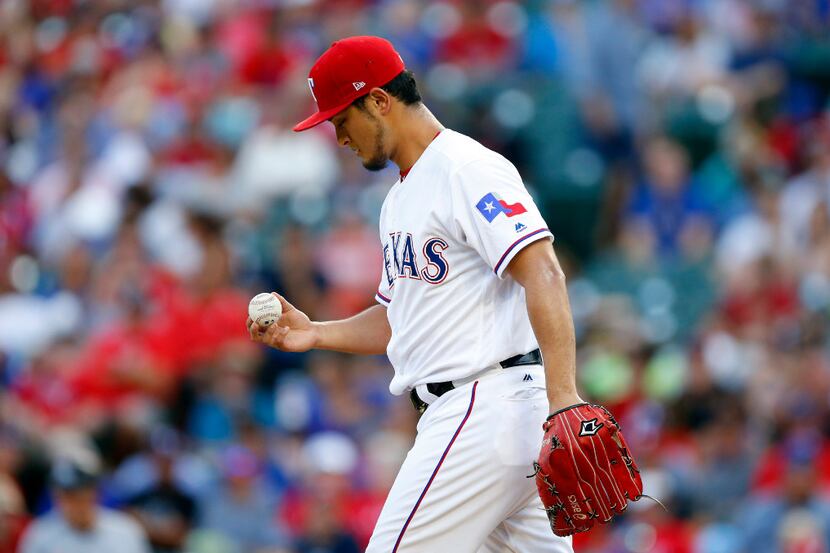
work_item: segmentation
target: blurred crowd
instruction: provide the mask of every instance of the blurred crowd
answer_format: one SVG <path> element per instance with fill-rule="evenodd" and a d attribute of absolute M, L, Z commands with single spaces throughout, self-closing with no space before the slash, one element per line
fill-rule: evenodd
<path fill-rule="evenodd" d="M 244 326 L 248 298 L 275 289 L 315 319 L 341 318 L 371 305 L 382 267 L 376 226 L 380 203 L 397 177 L 395 168 L 371 175 L 337 145 L 329 128 L 294 135 L 289 128 L 314 109 L 305 78 L 314 59 L 337 37 L 372 33 L 391 39 L 415 74 L 427 103 L 444 123 L 503 153 L 517 165 L 556 236 L 555 248 L 567 271 L 579 346 L 579 382 L 584 395 L 617 413 L 642 470 L 647 492 L 666 506 L 644 499 L 619 520 L 574 539 L 578 553 L 829 553 L 830 543 L 830 1 L 821 0 L 5 0 L 0 3 L 0 552 L 12 552 L 31 521 L 46 516 L 80 521 L 97 501 L 120 530 L 150 544 L 154 553 L 347 553 L 363 549 L 393 478 L 414 437 L 416 414 L 407 400 L 387 393 L 391 371 L 387 359 L 327 353 L 287 354 L 250 345 Z"/>

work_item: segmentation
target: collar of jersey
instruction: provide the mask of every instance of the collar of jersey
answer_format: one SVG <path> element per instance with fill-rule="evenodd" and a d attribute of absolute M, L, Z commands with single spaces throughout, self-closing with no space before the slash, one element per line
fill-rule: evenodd
<path fill-rule="evenodd" d="M 412 166 L 405 170 L 399 171 L 400 177 L 400 182 L 403 182 L 412 170 L 417 164 L 424 156 L 441 133 L 447 129 L 445 128 L 438 131 L 430 143 L 421 155 Z"/>

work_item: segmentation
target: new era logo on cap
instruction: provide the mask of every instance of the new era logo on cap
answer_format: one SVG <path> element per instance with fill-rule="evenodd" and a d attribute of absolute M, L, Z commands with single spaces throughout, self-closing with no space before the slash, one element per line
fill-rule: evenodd
<path fill-rule="evenodd" d="M 357 91 L 365 87 L 366 83 L 362 81 L 358 82 L 353 82 L 352 84 L 354 87 L 356 91 Z"/>

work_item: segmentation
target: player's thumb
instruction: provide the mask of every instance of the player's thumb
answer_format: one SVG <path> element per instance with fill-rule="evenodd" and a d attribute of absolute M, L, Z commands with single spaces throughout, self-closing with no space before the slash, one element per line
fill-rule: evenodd
<path fill-rule="evenodd" d="M 286 313 L 294 309 L 294 306 L 290 304 L 287 300 L 276 292 L 271 292 L 280 302 L 282 310 L 282 313 Z"/>

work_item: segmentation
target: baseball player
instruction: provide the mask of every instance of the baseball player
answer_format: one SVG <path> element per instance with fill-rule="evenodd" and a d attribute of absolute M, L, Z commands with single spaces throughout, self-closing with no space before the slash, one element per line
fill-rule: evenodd
<path fill-rule="evenodd" d="M 352 37 L 335 42 L 314 64 L 307 81 L 319 110 L 293 128 L 299 132 L 328 121 L 334 126 L 339 145 L 351 148 L 369 171 L 383 169 L 391 160 L 400 170 L 400 178 L 386 197 L 379 221 L 384 265 L 374 306 L 347 320 L 314 322 L 280 296 L 284 315 L 266 330 L 247 320 L 251 339 L 285 351 L 304 351 L 315 348 L 362 354 L 387 354 L 395 370 L 389 389 L 394 394 L 408 393 L 420 416 L 415 440 L 390 491 L 367 549 L 370 553 L 421 552 L 572 552 L 569 534 L 581 530 L 574 521 L 600 517 L 586 505 L 584 489 L 562 500 L 543 472 L 536 480 L 529 478 L 543 440 L 542 426 L 548 415 L 585 406 L 575 386 L 575 338 L 563 273 L 553 251 L 551 234 L 512 163 L 465 135 L 443 127 L 422 102 L 413 76 L 389 41 L 376 37 Z M 536 488 L 544 479 L 557 503 L 543 506 Z M 590 437 L 606 424 L 595 419 L 583 422 Z M 547 438 L 551 451 L 563 450 L 562 440 Z M 557 515 L 568 531 L 551 533 Z"/>

